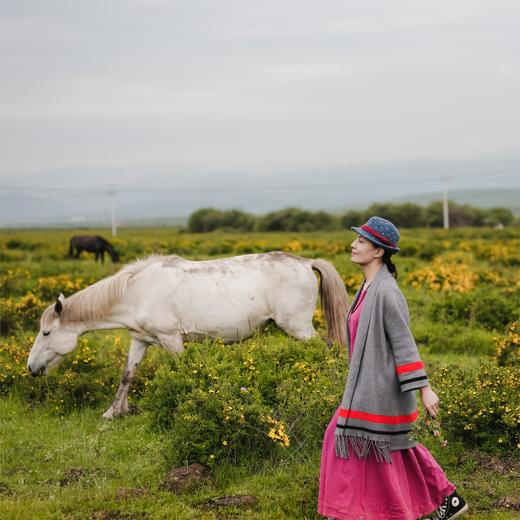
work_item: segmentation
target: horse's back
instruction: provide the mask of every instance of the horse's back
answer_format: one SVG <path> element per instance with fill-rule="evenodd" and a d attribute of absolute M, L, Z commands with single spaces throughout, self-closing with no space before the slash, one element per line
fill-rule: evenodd
<path fill-rule="evenodd" d="M 192 260 L 186 259 L 177 255 L 170 255 L 162 257 L 161 266 L 167 268 L 177 268 L 191 273 L 200 272 L 209 272 L 223 270 L 227 268 L 245 269 L 253 269 L 294 268 L 296 265 L 301 267 L 310 265 L 308 259 L 280 251 L 271 251 L 273 252 L 248 254 L 205 260 Z"/>
<path fill-rule="evenodd" d="M 227 336 L 235 334 L 237 329 L 249 330 L 276 316 L 282 308 L 288 313 L 297 313 L 302 305 L 311 309 L 315 306 L 318 288 L 318 281 L 311 268 L 311 261 L 281 252 L 244 255 L 212 260 L 194 261 L 175 256 L 160 257 L 137 275 L 133 283 L 136 313 L 156 317 L 162 321 L 175 317 L 186 330 L 202 330 L 216 334 L 214 327 L 218 324 L 220 334 Z"/>

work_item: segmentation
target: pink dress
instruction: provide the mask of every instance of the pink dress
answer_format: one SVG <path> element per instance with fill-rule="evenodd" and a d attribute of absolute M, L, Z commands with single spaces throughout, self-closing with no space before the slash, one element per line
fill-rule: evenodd
<path fill-rule="evenodd" d="M 331 517 L 337 520 L 415 520 L 434 511 L 455 488 L 428 450 L 421 444 L 409 449 L 391 451 L 392 464 L 378 462 L 373 458 L 359 459 L 353 452 L 348 460 L 336 456 L 334 446 L 334 434 L 339 408 L 332 418 L 325 432 L 321 457 L 318 513 L 326 517 Z M 349 357 L 351 358 L 361 310 L 366 291 L 362 291 L 354 311 L 349 315 L 350 345 Z"/>

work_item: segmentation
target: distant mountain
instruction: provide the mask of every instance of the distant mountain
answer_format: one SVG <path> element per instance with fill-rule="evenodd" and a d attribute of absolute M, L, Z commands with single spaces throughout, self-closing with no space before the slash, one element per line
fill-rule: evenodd
<path fill-rule="evenodd" d="M 118 221 L 130 225 L 134 222 L 181 222 L 197 209 L 210 206 L 225 209 L 234 208 L 257 214 L 292 206 L 308 209 L 340 212 L 368 207 L 373 202 L 399 202 L 408 201 L 423 204 L 442 197 L 443 182 L 447 183 L 450 198 L 455 201 L 484 207 L 497 206 L 509 207 L 515 214 L 520 214 L 520 158 L 498 158 L 459 161 L 419 160 L 317 168 L 300 171 L 274 172 L 206 172 L 191 170 L 181 165 L 157 165 L 120 167 L 74 168 L 9 176 L 3 175 L 0 196 L 0 225 L 4 227 L 57 225 L 64 226 L 91 225 L 109 221 L 113 202 Z"/>
<path fill-rule="evenodd" d="M 507 189 L 493 189 L 481 190 L 475 189 L 448 191 L 448 199 L 460 204 L 469 204 L 473 206 L 484 208 L 501 207 L 508 208 L 516 215 L 520 215 L 520 188 L 514 188 Z M 421 193 L 414 195 L 403 197 L 399 197 L 385 201 L 387 202 L 398 203 L 409 202 L 423 205 L 427 205 L 433 201 L 442 199 L 442 194 L 436 192 L 431 193 Z"/>

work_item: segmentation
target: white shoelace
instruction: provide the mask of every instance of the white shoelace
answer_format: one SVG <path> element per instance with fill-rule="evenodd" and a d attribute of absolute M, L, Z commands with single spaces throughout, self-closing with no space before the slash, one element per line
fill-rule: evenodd
<path fill-rule="evenodd" d="M 440 506 L 439 507 L 436 512 L 435 516 L 431 519 L 434 520 L 442 520 L 445 518 L 445 514 L 448 508 L 448 504 L 446 500 L 445 503 Z"/>

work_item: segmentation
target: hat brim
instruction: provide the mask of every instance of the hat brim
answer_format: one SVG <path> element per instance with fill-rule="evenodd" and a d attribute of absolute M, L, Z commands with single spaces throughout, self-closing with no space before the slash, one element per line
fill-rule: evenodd
<path fill-rule="evenodd" d="M 370 233 L 363 229 L 359 227 L 352 227 L 350 228 L 360 235 L 381 247 L 394 253 L 400 252 L 400 247 L 392 247 L 387 245 L 382 242 L 376 237 Z"/>

